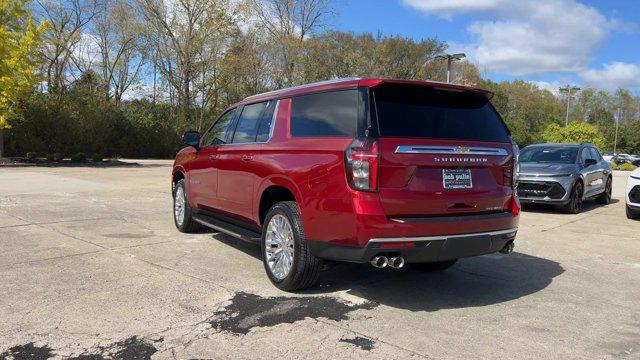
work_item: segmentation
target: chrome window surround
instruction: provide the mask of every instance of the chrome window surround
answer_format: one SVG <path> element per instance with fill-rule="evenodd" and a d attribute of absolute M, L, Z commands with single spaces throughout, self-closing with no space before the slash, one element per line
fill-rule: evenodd
<path fill-rule="evenodd" d="M 501 156 L 505 156 L 508 155 L 508 151 L 504 149 L 500 148 L 481 147 L 449 146 L 409 145 L 405 145 L 396 147 L 395 153 L 404 154 L 444 154 L 467 155 Z"/>
<path fill-rule="evenodd" d="M 233 143 L 229 143 L 218 145 L 219 146 L 232 146 L 237 145 L 258 144 L 265 144 L 269 142 L 273 136 L 275 124 L 276 121 L 279 108 L 280 100 L 275 100 L 276 102 L 273 115 L 272 116 L 269 133 L 268 137 L 266 141 L 260 142 L 251 142 Z"/>
<path fill-rule="evenodd" d="M 422 237 L 412 237 L 390 238 L 374 238 L 369 240 L 370 243 L 402 242 L 429 241 L 447 240 L 449 239 L 469 237 L 482 236 L 491 236 L 502 235 L 517 232 L 518 228 L 517 227 L 508 229 L 488 232 L 476 233 L 463 234 L 430 236 Z"/>

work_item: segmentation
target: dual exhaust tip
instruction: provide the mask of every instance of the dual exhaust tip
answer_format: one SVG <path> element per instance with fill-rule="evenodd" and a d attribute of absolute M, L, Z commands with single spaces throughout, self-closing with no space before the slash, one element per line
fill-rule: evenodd
<path fill-rule="evenodd" d="M 388 266 L 395 269 L 400 269 L 404 267 L 405 263 L 405 259 L 400 256 L 387 258 L 386 256 L 374 256 L 370 261 L 371 265 L 377 268 L 384 268 Z"/>

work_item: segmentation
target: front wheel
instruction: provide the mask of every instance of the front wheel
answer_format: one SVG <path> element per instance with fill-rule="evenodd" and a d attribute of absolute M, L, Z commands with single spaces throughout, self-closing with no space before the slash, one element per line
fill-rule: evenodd
<path fill-rule="evenodd" d="M 281 290 L 288 291 L 295 291 L 311 287 L 317 282 L 323 262 L 312 254 L 305 237 L 299 210 L 297 203 L 290 201 L 284 201 L 276 204 L 270 209 L 264 221 L 261 243 L 263 263 L 268 276 L 272 283 Z"/>
<path fill-rule="evenodd" d="M 423 272 L 436 272 L 445 270 L 453 266 L 457 262 L 457 258 L 452 260 L 438 262 L 422 263 L 414 263 L 410 264 L 411 269 Z"/>
<path fill-rule="evenodd" d="M 173 196 L 173 204 L 174 222 L 176 227 L 180 232 L 189 233 L 200 229 L 200 225 L 193 220 L 192 215 L 192 210 L 189 204 L 187 195 L 185 179 L 181 179 L 176 183 Z"/>
<path fill-rule="evenodd" d="M 577 181 L 573 186 L 571 194 L 569 203 L 565 206 L 565 210 L 569 213 L 574 214 L 578 214 L 582 211 L 583 201 L 583 187 L 581 182 Z"/>

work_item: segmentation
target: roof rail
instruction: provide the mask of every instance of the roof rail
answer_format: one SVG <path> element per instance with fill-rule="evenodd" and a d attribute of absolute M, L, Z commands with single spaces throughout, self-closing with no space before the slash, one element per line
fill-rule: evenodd
<path fill-rule="evenodd" d="M 362 78 L 356 77 L 349 77 L 347 78 L 341 78 L 307 84 L 291 87 L 275 90 L 254 95 L 248 97 L 243 100 L 244 101 L 269 95 L 274 95 L 279 93 L 283 93 L 289 91 L 303 89 L 317 86 L 328 85 L 342 82 L 359 80 Z"/>

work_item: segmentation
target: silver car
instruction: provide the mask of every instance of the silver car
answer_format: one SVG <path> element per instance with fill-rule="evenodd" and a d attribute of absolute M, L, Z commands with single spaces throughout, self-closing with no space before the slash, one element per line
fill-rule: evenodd
<path fill-rule="evenodd" d="M 521 203 L 540 203 L 551 204 L 563 207 L 567 212 L 577 214 L 582 210 L 583 200 L 594 197 L 600 204 L 607 204 L 611 202 L 612 174 L 611 165 L 604 160 L 600 152 L 593 144 L 587 143 L 579 144 L 539 144 L 528 146 L 522 150 L 519 157 L 520 165 L 518 176 L 518 195 Z"/>

